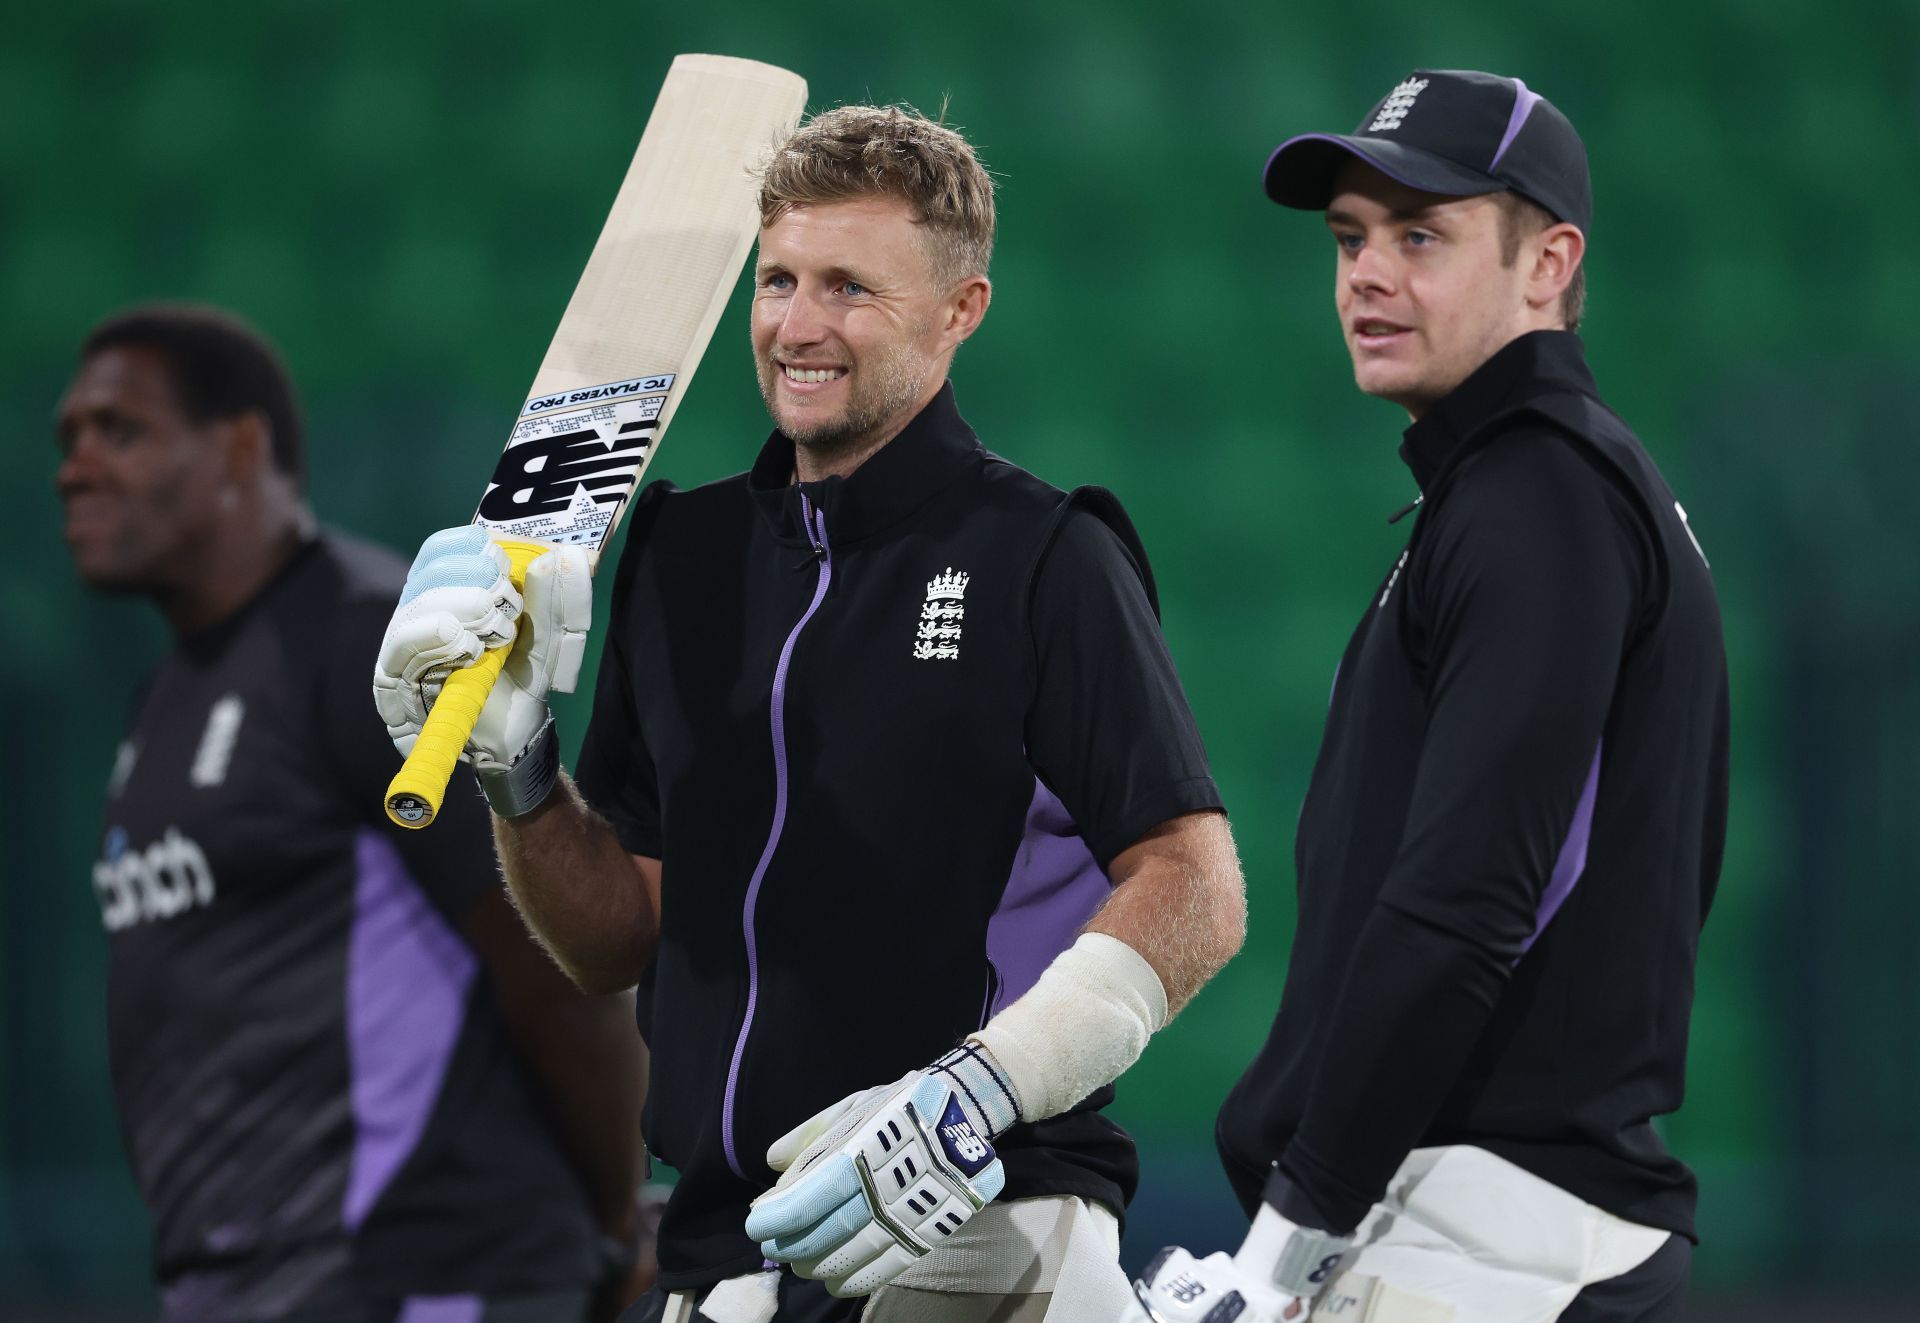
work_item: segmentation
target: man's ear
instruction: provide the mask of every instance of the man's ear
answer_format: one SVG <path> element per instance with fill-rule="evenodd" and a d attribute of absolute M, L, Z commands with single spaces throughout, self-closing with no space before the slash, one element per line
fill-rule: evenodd
<path fill-rule="evenodd" d="M 1546 227 L 1533 241 L 1535 256 L 1526 294 L 1527 304 L 1537 312 L 1558 308 L 1562 295 L 1573 278 L 1583 258 L 1586 244 L 1583 232 L 1571 223 L 1562 222 Z"/>
<path fill-rule="evenodd" d="M 254 411 L 220 422 L 225 450 L 225 464 L 227 475 L 236 485 L 246 487 L 257 483 L 273 464 L 271 423 L 264 414 Z"/>
<path fill-rule="evenodd" d="M 956 347 L 970 337 L 983 319 L 991 300 L 991 284 L 984 275 L 975 275 L 961 282 L 949 295 L 945 304 L 945 324 L 943 338 L 948 346 Z"/>

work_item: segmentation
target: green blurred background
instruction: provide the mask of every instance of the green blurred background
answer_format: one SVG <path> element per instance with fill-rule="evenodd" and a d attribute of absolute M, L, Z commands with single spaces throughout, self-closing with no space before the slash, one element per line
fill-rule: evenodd
<path fill-rule="evenodd" d="M 1736 713 L 1733 817 L 1723 885 L 1701 952 L 1688 1104 L 1666 1133 L 1702 1176 L 1700 1316 L 1756 1317 L 1793 1299 L 1797 1317 L 1909 1317 L 1920 1282 L 1920 958 L 1914 787 L 1920 783 L 1920 537 L 1906 508 L 1920 481 L 1910 400 L 1920 369 L 1920 5 L 1734 3 L 1537 7 L 1008 4 L 910 8 L 358 3 L 152 4 L 76 0 L 9 11 L 0 49 L 0 408 L 17 494 L 5 531 L 5 863 L 0 895 L 0 1318 L 133 1318 L 149 1307 L 143 1219 L 118 1146 L 103 1053 L 103 942 L 89 880 L 101 795 L 128 693 L 167 641 L 149 607 L 84 595 L 59 540 L 49 416 L 87 327 L 114 307 L 155 296 L 219 301 L 252 318 L 285 348 L 311 417 L 314 499 L 324 519 L 410 548 L 428 529 L 463 520 L 588 251 L 672 54 L 698 49 L 763 58 L 807 75 L 814 107 L 870 98 L 948 107 L 1000 178 L 1000 239 L 990 320 L 955 365 L 961 407 L 989 445 L 1062 485 L 1098 481 L 1119 491 L 1154 554 L 1171 642 L 1234 814 L 1251 890 L 1248 949 L 1126 1076 L 1116 1112 L 1141 1138 L 1147 1175 L 1127 1244 L 1131 1260 L 1167 1239 L 1215 1247 L 1238 1235 L 1210 1144 L 1214 1108 L 1269 1024 L 1292 931 L 1291 837 L 1338 651 L 1406 531 L 1384 522 L 1413 492 L 1394 451 L 1403 417 L 1355 394 L 1331 309 L 1331 248 L 1316 220 L 1267 205 L 1256 178 L 1270 146 L 1294 130 L 1345 128 L 1416 65 L 1520 74 L 1569 114 L 1588 142 L 1597 186 L 1587 343 L 1600 382 L 1664 467 L 1713 561 L 1725 609 Z M 744 467 L 765 430 L 746 350 L 744 295 L 727 315 L 654 473 L 693 483 Z M 562 714 L 576 740 L 586 713 L 576 700 Z"/>

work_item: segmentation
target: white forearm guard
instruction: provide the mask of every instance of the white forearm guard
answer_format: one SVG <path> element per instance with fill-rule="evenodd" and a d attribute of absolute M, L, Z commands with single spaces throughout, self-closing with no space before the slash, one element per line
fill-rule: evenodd
<path fill-rule="evenodd" d="M 1114 937 L 1089 931 L 1053 960 L 1032 988 L 973 1035 L 1006 1074 L 1015 1092 L 1022 1121 L 1033 1122 L 1061 1113 L 1121 1075 L 1139 1058 L 1152 1034 L 1168 1022 L 1168 1003 L 1164 988 L 1149 962 L 1130 946 Z"/>

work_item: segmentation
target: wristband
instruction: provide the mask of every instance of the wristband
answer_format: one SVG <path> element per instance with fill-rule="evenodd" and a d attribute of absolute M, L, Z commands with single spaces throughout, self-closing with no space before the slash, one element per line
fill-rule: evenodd
<path fill-rule="evenodd" d="M 1009 1080 L 1021 1120 L 1031 1123 L 1063 1112 L 1117 1078 L 1141 1055 L 1149 1038 L 1168 1022 L 1168 1004 L 1164 988 L 1147 960 L 1126 943 L 1103 933 L 1085 932 L 1044 970 L 1035 985 L 969 1038 L 984 1047 Z"/>
<path fill-rule="evenodd" d="M 550 712 L 539 730 L 527 746 L 505 770 L 479 770 L 477 776 L 481 789 L 494 813 L 503 818 L 514 818 L 527 814 L 540 805 L 551 791 L 558 778 L 559 753 L 553 718 Z"/>

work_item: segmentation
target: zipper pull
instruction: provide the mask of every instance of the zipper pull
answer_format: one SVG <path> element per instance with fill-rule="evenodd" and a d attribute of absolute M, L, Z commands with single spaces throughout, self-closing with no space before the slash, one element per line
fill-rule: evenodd
<path fill-rule="evenodd" d="M 1387 519 L 1388 524 L 1392 525 L 1397 523 L 1408 514 L 1418 508 L 1424 502 L 1424 493 L 1418 493 L 1414 501 L 1403 507 Z"/>
<path fill-rule="evenodd" d="M 803 519 L 803 525 L 816 563 L 823 562 L 827 559 L 827 550 L 823 540 L 817 536 L 814 521 L 816 511 L 803 490 L 801 494 Z"/>

